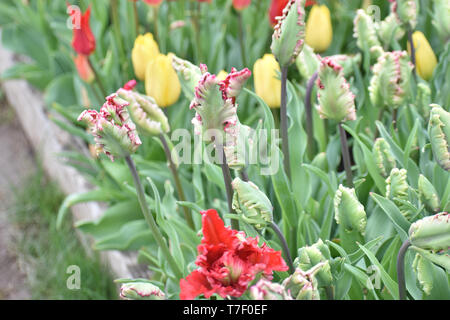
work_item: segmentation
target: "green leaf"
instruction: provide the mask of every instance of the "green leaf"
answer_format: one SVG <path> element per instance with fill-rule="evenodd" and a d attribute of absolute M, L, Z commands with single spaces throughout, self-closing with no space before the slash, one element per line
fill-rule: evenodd
<path fill-rule="evenodd" d="M 375 193 L 370 193 L 371 196 L 375 201 L 383 210 L 389 218 L 394 225 L 403 242 L 408 238 L 408 233 L 410 225 L 410 222 L 402 215 L 400 211 L 394 203 L 390 200 Z"/>
<path fill-rule="evenodd" d="M 390 294 L 395 300 L 399 299 L 397 284 L 389 275 L 377 259 L 373 253 L 364 246 L 358 243 L 358 246 L 362 249 L 373 265 L 375 265 L 380 273 L 381 280 L 382 280 Z"/>

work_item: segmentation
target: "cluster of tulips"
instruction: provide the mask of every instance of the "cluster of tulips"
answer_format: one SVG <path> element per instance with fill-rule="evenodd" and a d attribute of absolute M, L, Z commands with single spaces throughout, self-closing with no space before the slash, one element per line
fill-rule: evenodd
<path fill-rule="evenodd" d="M 428 121 L 428 137 L 435 160 L 446 173 L 450 170 L 450 113 L 443 107 L 431 103 L 429 85 L 438 61 L 423 32 L 415 31 L 419 9 L 414 0 L 391 1 L 390 14 L 382 21 L 374 21 L 362 8 L 357 11 L 354 20 L 354 36 L 361 54 L 321 56 L 331 45 L 333 38 L 331 15 L 326 5 L 304 0 L 272 0 L 268 14 L 273 30 L 270 52 L 255 61 L 253 67 L 211 73 L 205 64 L 196 65 L 172 53 L 161 54 L 156 36 L 150 33 L 138 35 L 131 53 L 131 59 L 136 79 L 145 83 L 145 94 L 136 90 L 138 82 L 131 80 L 109 95 L 101 108 L 85 110 L 77 120 L 85 122 L 94 137 L 96 154 L 104 153 L 112 160 L 124 158 L 132 176 L 140 207 L 160 253 L 159 257 L 167 262 L 167 276 L 175 285 L 175 295 L 182 299 L 221 297 L 245 297 L 253 299 L 332 299 L 341 288 L 336 287 L 335 271 L 341 264 L 354 273 L 359 272 L 349 262 L 367 255 L 366 263 L 376 261 L 376 257 L 365 247 L 374 243 L 364 241 L 368 220 L 367 210 L 358 199 L 356 188 L 365 182 L 353 178 L 354 171 L 347 133 L 351 134 L 363 151 L 366 160 L 375 163 L 367 179 L 373 179 L 375 187 L 386 194 L 387 202 L 373 195 L 376 202 L 384 209 L 398 211 L 400 216 L 391 216 L 403 242 L 398 258 L 398 293 L 384 277 L 392 297 L 405 298 L 404 255 L 409 246 L 417 253 L 415 265 L 421 283 L 427 291 L 426 269 L 430 262 L 450 271 L 450 216 L 444 210 L 449 204 L 440 202 L 439 193 L 423 174 L 418 181 L 419 199 L 432 215 L 415 221 L 407 220 L 418 215 L 409 201 L 408 171 L 397 167 L 399 150 L 394 149 L 381 128 L 363 137 L 353 134 L 349 123 L 357 119 L 357 95 L 349 79 L 362 59 L 365 69 L 372 72 L 367 91 L 370 102 L 377 111 L 379 121 L 389 113 L 396 130 L 398 110 L 410 100 L 412 83 L 416 84 L 423 115 Z M 292 213 L 298 204 L 292 189 L 301 164 L 293 145 L 300 142 L 289 140 L 295 111 L 292 104 L 298 97 L 288 79 L 288 70 L 293 64 L 306 81 L 306 87 L 299 90 L 305 97 L 304 109 L 307 139 L 303 139 L 313 172 L 327 179 L 324 153 L 318 153 L 318 140 L 314 133 L 313 105 L 317 99 L 317 111 L 320 119 L 336 125 L 346 180 L 331 192 L 338 238 L 331 241 L 320 238 L 309 246 L 297 248 L 292 232 L 301 216 Z M 228 214 L 220 214 L 214 209 L 197 207 L 189 202 L 180 180 L 177 161 L 172 155 L 173 147 L 166 137 L 171 129 L 165 108 L 177 103 L 182 92 L 190 101 L 189 108 L 196 112 L 192 120 L 194 132 L 219 155 L 228 207 Z M 167 231 L 161 227 L 160 203 L 157 198 L 151 205 L 132 156 L 149 136 L 159 140 L 166 156 L 178 196 L 180 210 L 188 227 L 197 233 L 196 218 L 191 214 L 201 214 L 201 241 L 197 248 L 198 254 L 191 272 L 182 269 L 173 255 Z M 282 171 L 272 179 L 278 199 L 284 191 L 289 203 L 280 203 L 282 229 L 277 225 L 271 200 L 253 181 L 261 181 L 249 174 L 246 159 L 241 156 L 238 140 L 251 129 L 242 123 L 237 115 L 238 101 L 245 91 L 259 100 L 266 116 L 265 126 L 273 121 L 272 112 L 280 121 Z M 95 49 L 95 39 L 90 29 L 88 9 L 81 18 L 81 27 L 74 30 L 72 46 L 78 56 L 74 60 L 81 79 L 89 83 L 96 80 L 100 89 L 105 90 L 89 57 Z M 168 289 L 151 280 L 122 280 L 121 297 L 128 299 L 165 299 Z M 394 42 L 407 33 L 408 50 L 388 50 Z M 435 22 L 442 40 L 449 37 L 448 22 L 444 20 Z M 279 242 L 277 250 L 259 240 L 267 238 L 267 229 L 271 230 Z M 232 5 L 239 14 L 251 5 L 251 0 L 233 0 Z M 227 138 L 225 143 L 209 133 L 210 129 Z M 409 164 L 409 152 L 404 160 L 405 168 L 412 170 L 417 166 Z M 157 9 L 163 0 L 144 0 Z M 364 144 L 374 138 L 374 150 L 368 150 Z M 252 75 L 255 94 L 246 88 Z M 336 249 L 342 255 L 341 261 L 334 259 Z M 149 182 L 155 196 L 157 190 L 150 177 Z M 437 4 L 449 11 L 445 0 Z M 230 226 L 225 225 L 224 218 L 230 218 Z M 293 259 L 291 254 L 298 249 L 298 256 Z M 248 236 L 248 228 L 254 231 L 254 236 Z M 448 199 L 448 184 L 443 195 Z M 405 224 L 409 229 L 409 235 L 404 230 Z"/>

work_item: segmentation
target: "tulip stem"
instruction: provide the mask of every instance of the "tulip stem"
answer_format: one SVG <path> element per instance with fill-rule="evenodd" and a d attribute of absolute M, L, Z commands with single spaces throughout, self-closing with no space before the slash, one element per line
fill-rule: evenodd
<path fill-rule="evenodd" d="M 351 166 L 350 157 L 347 139 L 346 133 L 344 129 L 343 128 L 341 123 L 339 123 L 338 126 L 340 135 L 342 154 L 347 181 L 347 187 L 349 187 L 353 188 L 353 179 Z"/>
<path fill-rule="evenodd" d="M 282 144 L 282 151 L 284 155 L 284 165 L 285 171 L 289 180 L 291 180 L 290 163 L 289 147 L 288 134 L 287 104 L 287 78 L 288 68 L 289 67 L 285 66 L 281 68 L 281 94 L 280 117 L 280 124 Z"/>
<path fill-rule="evenodd" d="M 124 69 L 124 63 L 127 61 L 123 45 L 120 27 L 120 21 L 118 7 L 118 0 L 112 0 L 111 3 L 111 9 L 113 28 L 113 32 L 116 39 L 116 44 L 118 48 L 120 61 L 122 62 L 122 71 L 126 71 Z"/>
<path fill-rule="evenodd" d="M 170 150 L 166 139 L 164 135 L 161 133 L 159 137 L 163 145 L 164 152 L 169 163 L 169 167 L 171 171 L 174 180 L 178 195 L 179 199 L 184 202 L 186 199 L 182 186 L 176 167 L 172 159 Z M 184 214 L 186 220 L 189 226 L 193 230 L 195 230 L 195 225 L 189 208 L 183 206 Z"/>
<path fill-rule="evenodd" d="M 132 1 L 133 3 L 133 8 L 135 21 L 136 35 L 137 37 L 139 34 L 139 17 L 137 7 L 137 1 Z"/>
<path fill-rule="evenodd" d="M 413 68 L 413 73 L 415 80 L 417 80 L 416 67 L 415 51 L 415 47 L 413 42 L 412 35 L 413 31 L 411 27 L 409 27 L 408 30 L 407 34 L 409 43 L 410 43 L 411 53 L 411 61 L 414 67 Z"/>
<path fill-rule="evenodd" d="M 395 131 L 397 128 L 397 119 L 398 113 L 397 108 L 393 110 L 392 115 L 392 124 Z"/>
<path fill-rule="evenodd" d="M 399 292 L 399 300 L 405 300 L 406 298 L 406 287 L 405 278 L 404 265 L 404 261 L 405 255 L 407 250 L 411 244 L 409 240 L 407 239 L 402 245 L 399 251 L 397 258 L 397 276 Z"/>
<path fill-rule="evenodd" d="M 152 234 L 162 251 L 177 279 L 181 279 L 183 275 L 170 252 L 168 247 L 148 207 L 146 202 L 144 190 L 138 174 L 134 163 L 130 156 L 126 156 L 125 159 L 128 166 L 132 174 L 136 189 L 139 203 L 143 214 L 151 230 Z"/>
<path fill-rule="evenodd" d="M 312 161 L 315 151 L 314 137 L 313 134 L 314 133 L 313 126 L 312 110 L 311 101 L 311 96 L 314 84 L 318 76 L 317 70 L 311 77 L 308 82 L 306 91 L 305 100 L 306 123 L 306 129 L 308 142 L 307 147 L 308 156 Z"/>
<path fill-rule="evenodd" d="M 154 34 L 156 42 L 159 43 L 158 27 L 158 23 L 159 7 L 154 7 L 153 10 L 153 16 Z"/>
<path fill-rule="evenodd" d="M 89 56 L 88 58 L 88 63 L 94 74 L 95 79 L 98 86 L 100 90 L 104 97 L 105 97 L 108 95 L 106 91 L 104 86 L 103 85 L 102 81 L 99 75 L 90 58 Z M 101 99 L 100 101 L 102 101 Z"/>
<path fill-rule="evenodd" d="M 239 34 L 240 50 L 242 59 L 243 67 L 247 67 L 247 63 L 245 46 L 244 39 L 244 27 L 242 19 L 242 15 L 241 12 L 237 11 L 238 26 L 239 30 Z"/>
<path fill-rule="evenodd" d="M 216 145 L 216 150 L 222 158 L 220 163 L 221 165 L 223 175 L 227 198 L 228 209 L 230 213 L 235 213 L 235 212 L 232 207 L 232 200 L 233 194 L 231 175 L 229 167 L 227 163 L 226 156 L 222 145 Z M 230 219 L 232 228 L 236 230 L 239 230 L 239 221 L 236 219 Z"/>
<path fill-rule="evenodd" d="M 292 257 L 291 257 L 288 245 L 286 240 L 283 234 L 280 229 L 276 223 L 272 221 L 270 225 L 273 230 L 279 239 L 281 243 L 284 254 L 288 264 L 290 273 L 294 273 L 295 269 L 293 265 Z"/>

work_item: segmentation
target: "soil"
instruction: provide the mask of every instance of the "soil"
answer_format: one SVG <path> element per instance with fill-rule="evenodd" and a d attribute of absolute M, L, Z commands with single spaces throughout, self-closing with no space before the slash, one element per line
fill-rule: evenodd
<path fill-rule="evenodd" d="M 15 199 L 14 195 L 16 190 L 20 190 L 22 186 L 26 183 L 26 178 L 33 173 L 36 168 L 35 161 L 31 147 L 28 143 L 19 123 L 16 118 L 13 110 L 2 100 L 0 103 L 0 300 L 16 300 L 29 299 L 30 297 L 26 282 L 26 275 L 21 264 L 18 252 L 15 244 L 17 240 L 19 231 L 11 222 L 11 215 L 14 211 Z"/>

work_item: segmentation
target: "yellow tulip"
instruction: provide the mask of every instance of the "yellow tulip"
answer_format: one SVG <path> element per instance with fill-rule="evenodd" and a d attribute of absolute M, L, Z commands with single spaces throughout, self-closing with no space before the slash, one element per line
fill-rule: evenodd
<path fill-rule="evenodd" d="M 415 50 L 416 70 L 418 74 L 421 78 L 425 80 L 429 80 L 432 76 L 434 70 L 437 64 L 437 59 L 429 43 L 422 32 L 418 31 L 415 31 L 412 36 L 413 41 Z M 411 53 L 410 44 L 408 41 L 408 51 L 410 55 Z"/>
<path fill-rule="evenodd" d="M 280 72 L 280 67 L 273 54 L 265 54 L 262 58 L 257 60 L 254 65 L 253 69 L 254 75 L 254 85 L 256 94 L 262 98 L 270 108 L 279 108 L 281 101 L 281 81 L 278 77 L 277 72 Z"/>
<path fill-rule="evenodd" d="M 308 45 L 313 48 L 315 52 L 323 52 L 327 50 L 330 45 L 332 41 L 333 33 L 331 20 L 330 13 L 329 9 L 324 5 L 313 5 L 308 16 L 306 23 L 306 35 L 305 40 Z"/>
<path fill-rule="evenodd" d="M 148 64 L 145 75 L 145 84 L 146 94 L 154 98 L 159 107 L 167 107 L 175 103 L 178 99 L 181 92 L 181 86 L 177 75 L 172 66 L 172 60 L 173 54 L 170 53 L 167 55 L 160 54 Z"/>
<path fill-rule="evenodd" d="M 151 33 L 147 33 L 144 35 L 139 35 L 135 40 L 134 45 L 131 56 L 134 70 L 136 77 L 140 80 L 145 80 L 145 74 L 146 68 L 149 62 L 155 58 L 160 52 L 158 46 Z"/>
<path fill-rule="evenodd" d="M 221 81 L 225 80 L 228 75 L 228 73 L 226 71 L 222 70 L 217 74 L 217 79 L 219 79 Z"/>

